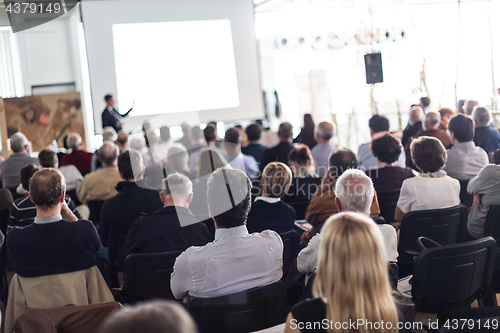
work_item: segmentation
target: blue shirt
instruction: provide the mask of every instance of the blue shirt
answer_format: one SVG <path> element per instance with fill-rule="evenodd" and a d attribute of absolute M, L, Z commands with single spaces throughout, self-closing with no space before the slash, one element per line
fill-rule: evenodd
<path fill-rule="evenodd" d="M 335 149 L 332 144 L 318 144 L 311 149 L 311 154 L 315 162 L 316 168 L 316 172 L 319 177 L 323 177 L 326 173 L 326 171 L 329 167 L 329 157 L 331 153 L 335 151 Z"/>
<path fill-rule="evenodd" d="M 500 149 L 500 134 L 499 130 L 489 126 L 479 127 L 475 128 L 475 132 L 473 140 L 476 146 L 483 148 L 487 153 L 494 152 Z"/>
<path fill-rule="evenodd" d="M 360 145 L 358 151 L 359 169 L 366 171 L 367 170 L 373 169 L 378 167 L 378 160 L 373 154 L 371 150 L 370 143 L 365 143 Z M 402 150 L 398 160 L 398 164 L 401 168 L 406 166 L 406 156 L 403 150 Z"/>

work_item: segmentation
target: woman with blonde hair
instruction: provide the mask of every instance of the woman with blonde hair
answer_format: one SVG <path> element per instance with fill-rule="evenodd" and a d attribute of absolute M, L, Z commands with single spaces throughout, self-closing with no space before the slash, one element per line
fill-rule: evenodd
<path fill-rule="evenodd" d="M 317 275 L 313 287 L 313 295 L 318 298 L 305 301 L 294 307 L 288 317 L 285 332 L 326 332 L 345 333 L 349 332 L 370 333 L 374 332 L 387 333 L 398 332 L 398 321 L 405 321 L 406 317 L 412 317 L 411 304 L 405 309 L 400 304 L 404 301 L 395 298 L 392 294 L 384 254 L 381 235 L 375 223 L 367 217 L 357 213 L 341 213 L 329 218 L 322 230 L 322 240 L 320 246 Z M 403 315 L 403 312 L 409 312 L 408 316 Z M 404 299 L 403 295 L 397 298 Z M 353 321 L 356 325 L 350 325 Z"/>
<path fill-rule="evenodd" d="M 292 173 L 289 167 L 283 163 L 279 162 L 271 162 L 264 168 L 260 184 L 261 188 L 261 196 L 256 197 L 249 213 L 247 220 L 247 227 L 249 232 L 260 232 L 267 229 L 273 230 L 279 233 L 282 233 L 293 229 L 296 216 L 294 208 L 283 202 L 281 199 L 289 190 L 292 179 Z"/>

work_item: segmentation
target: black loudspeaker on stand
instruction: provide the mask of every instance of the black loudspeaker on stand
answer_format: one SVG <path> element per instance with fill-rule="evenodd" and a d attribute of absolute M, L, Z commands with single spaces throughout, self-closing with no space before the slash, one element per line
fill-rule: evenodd
<path fill-rule="evenodd" d="M 366 79 L 367 84 L 379 83 L 383 82 L 383 77 L 382 64 L 381 53 L 373 53 L 371 54 L 366 54 L 364 57 L 365 61 Z"/>

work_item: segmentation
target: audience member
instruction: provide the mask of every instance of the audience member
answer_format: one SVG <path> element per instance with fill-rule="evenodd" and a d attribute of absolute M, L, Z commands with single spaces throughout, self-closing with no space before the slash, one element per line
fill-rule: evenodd
<path fill-rule="evenodd" d="M 118 194 L 106 200 L 103 204 L 99 221 L 99 233 L 102 244 L 108 248 L 109 261 L 113 264 L 117 263 L 118 254 L 122 248 L 130 228 L 134 221 L 140 217 L 144 213 L 151 213 L 163 207 L 157 192 L 152 190 L 143 188 L 136 183 L 142 179 L 142 172 L 144 168 L 142 157 L 136 150 L 131 149 L 118 157 L 118 167 L 119 175 L 122 180 L 116 186 Z"/>
<path fill-rule="evenodd" d="M 421 97 L 420 100 L 420 104 L 419 104 L 423 109 L 426 114 L 431 111 L 429 107 L 431 102 L 430 98 L 428 97 Z"/>
<path fill-rule="evenodd" d="M 58 167 L 58 160 L 56 154 L 52 150 L 48 149 L 44 149 L 38 154 L 38 158 L 40 166 L 44 168 L 55 168 L 59 170 L 63 176 L 65 180 L 66 184 L 66 190 L 68 191 L 75 190 L 83 178 L 83 177 L 79 170 L 73 165 L 69 165 Z"/>
<path fill-rule="evenodd" d="M 447 130 L 450 119 L 454 117 L 456 115 L 455 114 L 451 109 L 447 108 L 442 108 L 438 111 L 441 117 L 441 121 L 439 126 L 438 129 L 445 130 Z"/>
<path fill-rule="evenodd" d="M 395 213 L 395 220 L 401 222 L 405 214 L 412 211 L 447 208 L 455 206 L 460 204 L 460 183 L 447 175 L 443 168 L 447 160 L 447 152 L 441 141 L 435 138 L 423 136 L 413 140 L 410 148 L 411 152 L 412 160 L 420 172 L 418 176 L 406 179 L 402 184 L 400 196 L 397 205 Z M 456 117 L 466 117 L 461 114 Z M 450 128 L 452 124 L 450 121 Z"/>
<path fill-rule="evenodd" d="M 500 149 L 500 133 L 497 129 L 490 126 L 490 121 L 491 119 L 489 111 L 483 107 L 476 107 L 473 112 L 472 116 L 475 122 L 474 141 L 475 145 L 484 149 L 488 154 L 493 153 Z"/>
<path fill-rule="evenodd" d="M 391 190 L 400 189 L 404 180 L 413 177 L 414 175 L 411 169 L 407 167 L 400 167 L 397 161 L 402 151 L 402 149 L 400 141 L 390 134 L 386 134 L 372 141 L 371 147 L 373 155 L 377 158 L 378 163 L 378 167 L 375 169 L 366 170 L 365 173 L 372 179 L 374 187 L 376 191 Z"/>
<path fill-rule="evenodd" d="M 251 179 L 256 179 L 259 175 L 259 167 L 254 157 L 246 155 L 241 152 L 241 135 L 240 131 L 235 128 L 231 128 L 226 131 L 224 139 L 224 146 L 226 153 L 225 155 L 226 159 L 233 168 L 243 171 Z"/>
<path fill-rule="evenodd" d="M 465 114 L 465 110 L 464 108 L 466 101 L 465 99 L 462 99 L 457 102 L 457 106 L 456 113 L 459 114 Z"/>
<path fill-rule="evenodd" d="M 193 194 L 191 181 L 185 176 L 178 173 L 174 173 L 164 179 L 160 197 L 164 207 L 156 211 L 145 214 L 136 220 L 131 226 L 124 244 L 119 254 L 118 259 L 119 264 L 122 268 L 127 255 L 134 253 L 153 253 L 179 250 L 183 251 L 192 246 L 203 246 L 208 243 L 211 239 L 207 226 L 196 217 L 192 213 L 189 209 Z"/>
<path fill-rule="evenodd" d="M 82 140 L 81 136 L 77 133 L 72 133 L 68 135 L 68 147 L 72 150 L 70 154 L 64 155 L 61 159 L 61 166 L 74 165 L 80 172 L 83 176 L 91 171 L 92 153 L 87 152 L 82 149 Z"/>
<path fill-rule="evenodd" d="M 128 134 L 125 132 L 121 132 L 117 134 L 117 138 L 116 142 L 119 148 L 119 153 L 121 154 L 129 150 L 128 139 Z"/>
<path fill-rule="evenodd" d="M 268 148 L 264 146 L 260 143 L 261 133 L 261 127 L 257 124 L 251 124 L 247 126 L 245 131 L 248 139 L 249 144 L 245 147 L 241 148 L 243 154 L 249 155 L 254 157 L 259 164 L 260 165 L 262 161 L 264 153 Z"/>
<path fill-rule="evenodd" d="M 204 145 L 205 144 L 203 132 L 199 126 L 194 126 L 191 130 L 191 139 L 192 145 L 190 149 L 188 149 L 189 154 L 190 156 L 196 152 L 200 151 Z"/>
<path fill-rule="evenodd" d="M 29 142 L 25 135 L 19 132 L 15 132 L 10 138 L 10 147 L 13 153 L 6 159 L 0 163 L 0 179 L 4 187 L 10 190 L 16 198 L 15 191 L 20 182 L 19 171 L 24 166 L 31 163 L 38 165 L 38 160 L 29 156 Z"/>
<path fill-rule="evenodd" d="M 335 191 L 336 195 L 335 202 L 340 212 L 354 212 L 369 216 L 371 207 L 376 201 L 376 197 L 371 179 L 360 170 L 351 169 L 344 172 L 338 179 L 335 186 Z M 316 271 L 318 260 L 318 253 L 323 233 L 317 233 L 311 240 L 307 246 L 299 254 L 297 261 L 297 268 L 300 273 L 312 273 Z M 396 262 L 398 257 L 397 244 L 397 235 L 394 227 L 388 224 L 377 224 L 378 228 L 382 236 L 382 244 L 384 251 L 384 257 L 386 262 Z M 372 219 L 372 224 L 376 224 Z"/>
<path fill-rule="evenodd" d="M 171 288 L 175 297 L 180 299 L 188 295 L 199 297 L 217 297 L 271 284 L 280 280 L 282 276 L 282 263 L 283 245 L 280 236 L 274 231 L 266 230 L 260 233 L 249 234 L 245 224 L 251 203 L 251 183 L 247 176 L 239 170 L 227 168 L 222 168 L 212 173 L 208 181 L 207 199 L 210 214 L 216 224 L 215 241 L 210 243 L 203 247 L 190 247 L 178 257 L 175 263 L 171 279 Z"/>
<path fill-rule="evenodd" d="M 408 140 L 420 131 L 421 131 L 423 127 L 422 122 L 425 116 L 424 111 L 421 106 L 412 106 L 410 111 L 410 115 L 407 127 L 403 131 L 402 141 L 402 145 L 405 146 Z"/>
<path fill-rule="evenodd" d="M 296 331 L 298 322 L 303 323 L 331 323 L 330 329 L 314 330 L 316 332 L 334 332 L 335 323 L 348 323 L 354 319 L 362 319 L 367 322 L 391 324 L 393 328 L 401 323 L 413 321 L 413 305 L 402 296 L 392 293 L 389 281 L 388 272 L 379 230 L 371 220 L 361 214 L 351 213 L 343 213 L 332 217 L 327 221 L 322 233 L 325 239 L 320 243 L 318 270 L 313 287 L 313 294 L 316 298 L 308 300 L 295 306 L 289 314 L 285 328 L 285 333 Z M 379 332 L 390 332 L 397 329 L 380 329 Z M 362 327 L 359 331 L 366 332 L 371 331 Z M 307 332 L 307 328 L 300 331 Z"/>
<path fill-rule="evenodd" d="M 292 140 L 293 129 L 292 125 L 288 122 L 284 122 L 279 125 L 278 134 L 279 144 L 265 151 L 260 166 L 261 172 L 269 162 L 281 162 L 287 165 L 288 161 L 288 156 L 289 152 L 293 149 Z"/>
<path fill-rule="evenodd" d="M 163 161 L 167 158 L 168 150 L 174 145 L 171 141 L 171 136 L 169 127 L 163 125 L 160 129 L 160 142 L 154 147 L 157 151 L 158 157 L 159 155 Z"/>
<path fill-rule="evenodd" d="M 10 230 L 7 242 L 7 256 L 15 271 L 21 277 L 33 277 L 78 271 L 87 269 L 96 265 L 95 253 L 99 250 L 100 242 L 96 229 L 91 222 L 84 220 L 79 220 L 68 207 L 65 200 L 65 184 L 61 173 L 54 169 L 47 168 L 38 171 L 34 174 L 29 183 L 29 197 L 36 207 L 36 217 L 31 225 L 24 227 L 15 227 Z"/>
<path fill-rule="evenodd" d="M 335 129 L 334 125 L 329 122 L 324 121 L 318 124 L 315 129 L 315 140 L 317 144 L 311 151 L 312 156 L 314 160 L 316 167 L 316 172 L 321 178 L 325 175 L 328 169 L 328 159 L 330 155 L 335 149 L 332 142 L 332 139 L 335 133 Z"/>
<path fill-rule="evenodd" d="M 117 166 L 118 148 L 112 141 L 105 141 L 102 146 L 98 151 L 98 157 L 103 166 L 100 170 L 89 174 L 85 176 L 79 185 L 76 191 L 77 197 L 84 205 L 90 201 L 102 201 L 108 199 L 117 194 L 116 186 L 121 180 Z"/>
<path fill-rule="evenodd" d="M 118 136 L 116 132 L 113 127 L 108 126 L 103 129 L 102 137 L 103 141 L 104 142 L 109 141 L 114 142 L 118 141 L 117 140 Z M 99 162 L 98 155 L 98 150 L 96 150 L 93 154 L 91 164 L 91 172 L 94 172 L 102 167 L 102 164 L 100 160 Z"/>
<path fill-rule="evenodd" d="M 468 116 L 472 115 L 472 113 L 475 107 L 479 105 L 479 104 L 477 101 L 473 100 L 469 100 L 465 103 L 465 107 L 464 111 L 465 115 L 469 115 Z"/>
<path fill-rule="evenodd" d="M 311 149 L 316 145 L 315 136 L 314 137 L 315 124 L 311 114 L 307 113 L 305 113 L 303 118 L 304 124 L 299 134 L 293 141 L 295 143 L 305 144 L 306 145 Z"/>
<path fill-rule="evenodd" d="M 177 144 L 172 146 L 168 151 L 166 157 L 167 155 L 167 162 L 169 169 L 170 173 L 177 172 L 186 176 L 193 181 L 197 176 L 189 171 L 189 155 L 187 149 L 182 145 Z"/>
<path fill-rule="evenodd" d="M 288 160 L 294 177 L 297 178 L 311 178 L 309 177 L 317 178 L 316 169 L 312 155 L 310 150 L 307 145 L 300 144 L 297 148 L 293 148 L 288 155 Z"/>
<path fill-rule="evenodd" d="M 189 167 L 190 172 L 195 173 L 197 172 L 198 161 L 202 152 L 208 150 L 214 150 L 223 155 L 226 154 L 224 150 L 217 147 L 215 143 L 219 140 L 217 136 L 216 129 L 214 126 L 207 125 L 203 131 L 204 136 L 206 144 L 199 151 L 192 153 L 190 158 Z"/>
<path fill-rule="evenodd" d="M 106 320 L 98 333 L 198 333 L 196 325 L 184 307 L 172 301 L 162 300 L 157 300 L 148 302 L 125 306 L 122 310 L 116 312 Z"/>
<path fill-rule="evenodd" d="M 249 232 L 260 232 L 267 229 L 282 233 L 293 229 L 296 216 L 294 208 L 283 202 L 281 199 L 288 191 L 290 187 L 292 179 L 292 173 L 289 167 L 280 162 L 270 162 L 264 169 L 260 184 L 261 190 L 261 195 L 256 197 L 249 212 L 247 222 L 247 227 Z"/>
<path fill-rule="evenodd" d="M 187 123 L 183 123 L 181 126 L 182 132 L 183 132 L 183 136 L 178 140 L 175 142 L 181 144 L 187 149 L 188 153 L 189 151 L 193 146 L 193 144 L 191 140 L 191 135 L 192 129 Z"/>
<path fill-rule="evenodd" d="M 488 155 L 481 147 L 477 147 L 473 141 L 474 135 L 474 122 L 470 116 L 460 114 L 450 120 L 449 126 L 450 140 L 453 146 L 452 148 L 447 150 L 447 162 L 444 168 L 448 175 L 459 180 L 469 180 L 477 175 L 481 169 L 489 163 Z"/>
<path fill-rule="evenodd" d="M 359 165 L 360 169 L 368 170 L 372 168 L 376 168 L 378 166 L 378 162 L 376 158 L 373 154 L 370 147 L 371 146 L 371 142 L 369 143 L 365 143 L 360 145 L 358 149 L 358 153 Z M 370 133 L 372 141 L 377 138 L 386 134 L 389 133 L 389 128 L 390 126 L 389 121 L 385 116 L 375 115 L 370 118 L 369 123 Z M 401 154 L 398 161 L 400 166 L 405 166 L 405 158 L 404 154 Z"/>

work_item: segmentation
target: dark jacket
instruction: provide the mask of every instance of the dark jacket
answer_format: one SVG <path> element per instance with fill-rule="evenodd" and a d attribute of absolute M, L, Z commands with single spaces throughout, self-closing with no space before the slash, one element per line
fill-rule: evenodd
<path fill-rule="evenodd" d="M 293 145 L 288 142 L 281 142 L 274 147 L 267 149 L 264 154 L 260 166 L 261 173 L 266 165 L 271 162 L 280 162 L 284 163 L 288 165 L 288 156 L 289 152 L 293 149 Z"/>
<path fill-rule="evenodd" d="M 378 191 L 401 189 L 402 184 L 405 179 L 410 178 L 415 176 L 410 168 L 404 168 L 396 166 L 387 166 L 382 168 L 377 169 L 373 169 L 365 171 L 368 177 L 372 179 L 374 186 L 374 190 Z"/>
<path fill-rule="evenodd" d="M 253 156 L 258 163 L 260 164 L 262 161 L 265 151 L 269 149 L 268 148 L 259 143 L 253 143 L 241 148 L 242 153 L 248 155 Z"/>
<path fill-rule="evenodd" d="M 120 114 L 117 110 L 113 108 L 114 109 L 110 112 L 106 107 L 102 113 L 102 125 L 103 129 L 108 126 L 110 126 L 114 128 L 116 132 L 118 132 L 122 129 L 120 125 L 120 122 L 122 117 L 126 117 L 132 110 L 132 108 L 129 110 L 124 114 Z"/>
<path fill-rule="evenodd" d="M 475 128 L 474 138 L 473 140 L 476 145 L 484 149 L 487 153 L 494 152 L 500 149 L 500 131 L 490 126 L 484 126 Z"/>
<path fill-rule="evenodd" d="M 405 146 L 407 142 L 411 137 L 415 135 L 423 129 L 421 120 L 413 125 L 409 125 L 409 123 L 403 131 L 402 142 L 403 147 Z"/>
<path fill-rule="evenodd" d="M 124 245 L 118 256 L 118 260 L 119 266 L 123 268 L 123 264 L 128 254 L 137 253 L 152 253 L 179 250 L 183 251 L 192 246 L 203 246 L 211 241 L 210 234 L 205 224 L 199 221 L 196 216 L 192 214 L 190 210 L 186 208 L 177 206 L 164 207 L 153 213 L 145 214 L 135 221 L 128 234 Z M 185 226 L 181 225 L 180 221 L 182 221 Z"/>
<path fill-rule="evenodd" d="M 262 200 L 256 200 L 252 205 L 252 206 L 247 219 L 247 228 L 250 233 L 257 232 L 261 232 L 268 229 L 281 233 L 288 231 L 294 228 L 295 216 L 296 216 L 294 208 L 283 202 L 281 200 L 276 203 L 269 203 Z"/>

